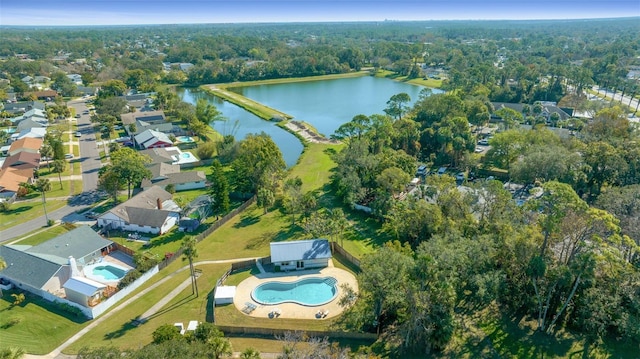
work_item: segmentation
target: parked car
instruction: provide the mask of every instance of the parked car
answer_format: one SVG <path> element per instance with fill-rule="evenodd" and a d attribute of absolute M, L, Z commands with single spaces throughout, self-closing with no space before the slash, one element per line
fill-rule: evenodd
<path fill-rule="evenodd" d="M 82 135 L 83 134 L 79 131 L 78 130 L 75 134 L 75 137 L 81 137 Z"/>
<path fill-rule="evenodd" d="M 463 172 L 459 172 L 456 176 L 456 181 L 461 182 L 463 182 L 465 180 L 466 176 L 467 175 Z"/>
<path fill-rule="evenodd" d="M 75 117 L 75 118 L 79 118 L 82 116 L 80 114 L 76 114 Z"/>
<path fill-rule="evenodd" d="M 478 143 L 480 145 L 486 146 L 489 145 L 488 140 L 489 139 L 481 139 L 483 140 L 479 140 Z"/>
<path fill-rule="evenodd" d="M 417 170 L 416 175 L 417 176 L 423 176 L 423 177 L 427 175 L 427 166 L 425 165 L 420 165 Z"/>
<path fill-rule="evenodd" d="M 440 167 L 437 172 L 438 175 L 442 175 L 445 174 L 445 173 L 447 169 L 446 167 Z"/>
<path fill-rule="evenodd" d="M 65 155 L 65 159 L 70 159 L 74 158 L 74 155 L 70 153 L 66 154 Z"/>

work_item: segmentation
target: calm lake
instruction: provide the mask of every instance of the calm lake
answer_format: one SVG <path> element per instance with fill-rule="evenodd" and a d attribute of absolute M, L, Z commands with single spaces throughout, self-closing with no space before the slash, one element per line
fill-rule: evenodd
<path fill-rule="evenodd" d="M 412 103 L 416 101 L 423 87 L 372 76 L 365 76 L 352 78 L 262 85 L 237 88 L 234 91 L 263 104 L 293 116 L 296 120 L 308 122 L 328 138 L 342 124 L 349 121 L 358 114 L 382 114 L 387 102 L 392 95 L 404 92 L 411 97 Z M 262 119 L 232 104 L 223 101 L 216 97 L 194 89 L 178 89 L 178 94 L 184 101 L 195 104 L 198 98 L 205 98 L 215 105 L 228 120 L 224 123 L 214 123 L 212 127 L 223 134 L 232 134 L 237 138 L 243 138 L 249 133 L 258 133 L 262 131 L 270 135 L 282 151 L 288 166 L 295 164 L 303 148 L 296 137 L 278 127 L 273 123 Z M 433 93 L 442 92 L 434 89 Z"/>

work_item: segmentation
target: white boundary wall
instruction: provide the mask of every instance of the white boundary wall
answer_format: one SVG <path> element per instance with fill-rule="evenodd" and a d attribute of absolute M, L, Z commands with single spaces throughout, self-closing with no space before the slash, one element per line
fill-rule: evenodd
<path fill-rule="evenodd" d="M 64 303 L 80 309 L 89 319 L 94 319 L 102 314 L 122 299 L 128 295 L 150 279 L 160 271 L 157 265 L 156 265 L 129 285 L 116 293 L 111 297 L 92 308 L 85 307 L 77 303 L 69 301 L 69 300 L 55 296 L 49 293 L 41 291 L 42 297 L 48 301 Z"/>

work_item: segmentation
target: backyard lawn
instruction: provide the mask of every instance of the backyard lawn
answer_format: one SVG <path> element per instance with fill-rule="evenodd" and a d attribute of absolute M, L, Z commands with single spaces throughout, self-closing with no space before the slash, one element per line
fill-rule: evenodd
<path fill-rule="evenodd" d="M 31 354 L 47 354 L 65 340 L 73 335 L 90 322 L 70 319 L 67 315 L 61 315 L 59 309 L 42 299 L 33 295 L 27 294 L 24 302 L 16 306 L 12 305 L 13 299 L 11 295 L 18 292 L 12 290 L 3 292 L 3 296 L 0 300 L 0 342 L 2 347 L 19 347 Z"/>
<path fill-rule="evenodd" d="M 153 316 L 145 323 L 138 326 L 133 325 L 132 321 L 143 314 L 152 304 L 159 301 L 173 289 L 189 278 L 189 271 L 185 270 L 173 276 L 166 282 L 146 294 L 91 330 L 78 341 L 63 351 L 68 354 L 76 354 L 83 346 L 115 346 L 121 348 L 138 348 L 152 342 L 152 332 L 158 327 L 164 324 L 172 324 L 176 322 L 181 322 L 186 326 L 189 321 L 194 320 L 205 322 L 210 314 L 210 295 L 216 282 L 221 275 L 229 269 L 229 264 L 198 265 L 202 272 L 198 279 L 199 297 L 193 295 L 190 285 Z M 166 271 L 170 273 L 186 264 L 177 259 Z M 159 274 L 151 282 L 155 282 L 164 277 Z"/>

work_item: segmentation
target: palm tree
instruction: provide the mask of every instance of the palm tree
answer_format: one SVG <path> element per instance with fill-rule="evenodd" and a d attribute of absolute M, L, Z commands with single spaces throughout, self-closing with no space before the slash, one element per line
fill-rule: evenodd
<path fill-rule="evenodd" d="M 50 190 L 51 189 L 51 185 L 49 179 L 43 178 L 39 178 L 36 182 L 35 186 L 34 186 L 37 191 L 41 192 L 42 196 L 44 213 L 47 225 L 48 225 L 49 221 L 48 216 L 46 210 L 46 201 L 45 192 Z"/>
<path fill-rule="evenodd" d="M 49 170 L 51 169 L 50 166 L 52 156 L 53 158 L 54 153 L 53 148 L 48 144 L 44 144 L 40 149 L 40 153 L 42 157 L 46 157 L 47 159 L 47 163 Z"/>
<path fill-rule="evenodd" d="M 183 260 L 188 260 L 189 264 L 192 282 L 192 294 L 195 293 L 197 298 L 199 294 L 198 290 L 194 267 L 193 264 L 193 260 L 198 257 L 196 246 L 197 243 L 194 237 L 188 235 L 183 241 Z"/>
<path fill-rule="evenodd" d="M 58 159 L 59 160 L 54 160 L 53 165 L 53 172 L 58 174 L 61 190 L 63 187 L 61 180 L 61 173 L 65 171 L 66 166 L 66 162 L 67 161 Z"/>
<path fill-rule="evenodd" d="M 247 348 L 240 354 L 240 358 L 243 359 L 261 359 L 260 352 L 252 348 Z"/>

